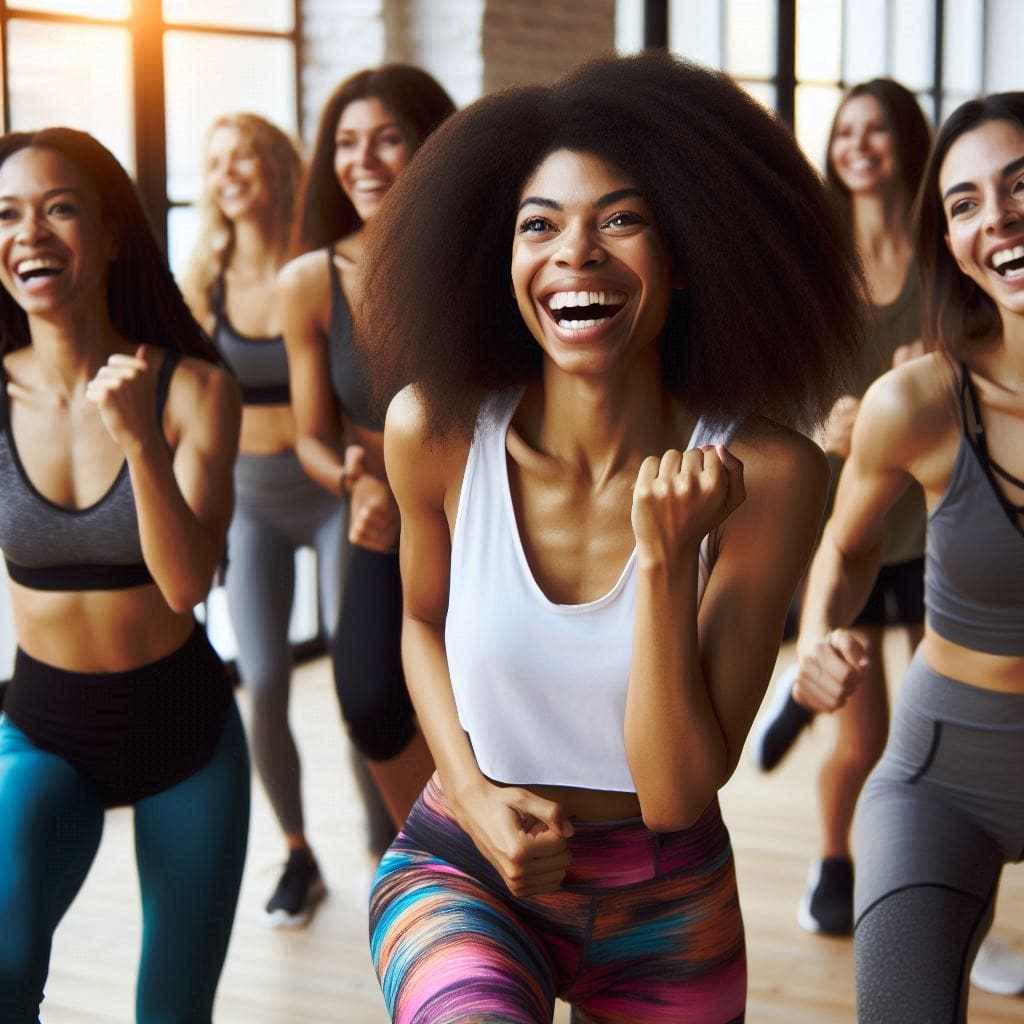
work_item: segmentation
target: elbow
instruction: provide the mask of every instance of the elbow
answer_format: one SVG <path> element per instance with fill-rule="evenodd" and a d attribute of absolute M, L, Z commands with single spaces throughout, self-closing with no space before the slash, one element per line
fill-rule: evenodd
<path fill-rule="evenodd" d="M 638 784 L 637 793 L 640 804 L 641 816 L 645 826 L 652 832 L 674 832 L 689 829 L 697 823 L 727 780 L 727 775 L 718 771 L 699 772 L 689 768 L 681 768 L 672 774 L 671 779 L 662 779 L 653 787 L 641 788 Z"/>
<path fill-rule="evenodd" d="M 207 599 L 213 582 L 213 571 L 207 574 L 196 574 L 193 578 L 178 579 L 166 585 L 161 584 L 160 588 L 163 598 L 171 610 L 177 615 L 191 614 L 195 607 Z"/>
<path fill-rule="evenodd" d="M 204 588 L 197 586 L 176 588 L 172 591 L 162 590 L 164 599 L 172 611 L 177 615 L 190 614 L 194 608 L 205 600 L 208 594 L 209 587 Z"/>
<path fill-rule="evenodd" d="M 652 832 L 665 833 L 682 831 L 693 827 L 701 818 L 715 794 L 711 793 L 706 799 L 701 798 L 679 799 L 649 803 L 641 802 L 641 814 L 644 826 Z"/>

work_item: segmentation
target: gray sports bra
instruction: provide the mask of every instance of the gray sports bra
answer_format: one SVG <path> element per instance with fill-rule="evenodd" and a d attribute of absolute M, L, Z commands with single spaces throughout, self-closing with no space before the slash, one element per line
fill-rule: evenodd
<path fill-rule="evenodd" d="M 964 647 L 995 655 L 1024 656 L 1024 509 L 1010 501 L 996 480 L 1000 477 L 1024 491 L 1024 484 L 989 458 L 979 401 L 966 366 L 961 367 L 960 397 L 964 431 L 948 489 L 929 517 L 926 557 L 925 592 L 928 625 L 941 636 Z"/>
<path fill-rule="evenodd" d="M 329 374 L 333 390 L 347 417 L 358 426 L 378 432 L 383 431 L 383 423 L 372 407 L 372 393 L 362 354 L 355 344 L 351 312 L 342 287 L 340 273 L 334 259 L 334 247 L 330 246 L 326 249 L 331 283 L 331 307 L 328 331 Z"/>
<path fill-rule="evenodd" d="M 256 337 L 243 335 L 234 328 L 227 315 L 225 282 L 222 276 L 216 284 L 213 295 L 213 310 L 216 318 L 213 335 L 214 343 L 241 386 L 243 401 L 245 405 L 284 405 L 290 402 L 289 369 L 283 335 Z"/>
<path fill-rule="evenodd" d="M 18 453 L 11 429 L 6 377 L 0 360 L 0 547 L 6 559 L 8 574 L 16 583 L 38 590 L 68 591 L 125 589 L 154 582 L 143 558 L 134 496 L 126 461 L 106 494 L 90 506 L 78 510 L 51 502 L 32 485 Z M 160 423 L 178 353 L 166 349 L 156 384 L 156 416 Z"/>

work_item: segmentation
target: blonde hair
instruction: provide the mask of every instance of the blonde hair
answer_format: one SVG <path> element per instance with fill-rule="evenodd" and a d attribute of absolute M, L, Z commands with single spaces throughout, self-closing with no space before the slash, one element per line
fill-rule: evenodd
<path fill-rule="evenodd" d="M 243 112 L 223 115 L 215 119 L 208 128 L 204 148 L 206 154 L 214 133 L 221 128 L 233 128 L 251 142 L 265 177 L 271 204 L 264 224 L 270 242 L 281 251 L 282 262 L 286 255 L 294 214 L 297 191 L 302 174 L 302 158 L 296 145 L 286 133 L 260 115 Z M 196 319 L 207 328 L 210 324 L 214 289 L 217 281 L 231 259 L 235 241 L 234 225 L 223 215 L 206 180 L 206 170 L 204 166 L 204 186 L 197 205 L 200 219 L 198 236 L 182 278 L 181 289 Z"/>

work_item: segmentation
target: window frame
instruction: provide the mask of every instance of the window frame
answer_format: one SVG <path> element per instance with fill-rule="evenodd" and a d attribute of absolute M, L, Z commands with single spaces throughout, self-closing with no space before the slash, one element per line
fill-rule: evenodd
<path fill-rule="evenodd" d="M 133 119 L 135 170 L 134 178 L 142 201 L 162 249 L 167 252 L 169 214 L 173 207 L 188 206 L 187 202 L 172 201 L 168 194 L 164 38 L 168 31 L 232 36 L 240 38 L 281 40 L 291 43 L 294 55 L 295 97 L 295 123 L 300 126 L 302 111 L 302 0 L 292 0 L 293 24 L 290 32 L 164 20 L 162 0 L 130 0 L 130 14 L 123 18 L 47 12 L 20 8 L 16 0 L 0 0 L 0 102 L 3 132 L 9 131 L 11 123 L 8 46 L 10 20 L 25 20 L 72 25 L 107 27 L 128 30 L 131 42 L 133 89 Z"/>

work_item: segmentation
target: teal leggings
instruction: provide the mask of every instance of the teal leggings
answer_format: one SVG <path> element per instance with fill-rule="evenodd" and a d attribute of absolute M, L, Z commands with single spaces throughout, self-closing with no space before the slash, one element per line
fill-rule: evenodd
<path fill-rule="evenodd" d="M 249 815 L 249 767 L 244 735 L 237 709 L 232 701 L 224 732 L 211 760 L 187 779 L 134 805 L 135 842 L 143 911 L 143 938 L 136 997 L 136 1018 L 139 1024 L 210 1024 L 216 987 L 227 950 L 244 863 Z M 93 784 L 60 757 L 40 751 L 4 715 L 0 722 L 0 1023 L 34 1024 L 37 1020 L 49 963 L 52 935 L 84 881 L 99 846 L 106 809 Z M 93 955 L 104 958 L 106 950 L 98 943 Z"/>

